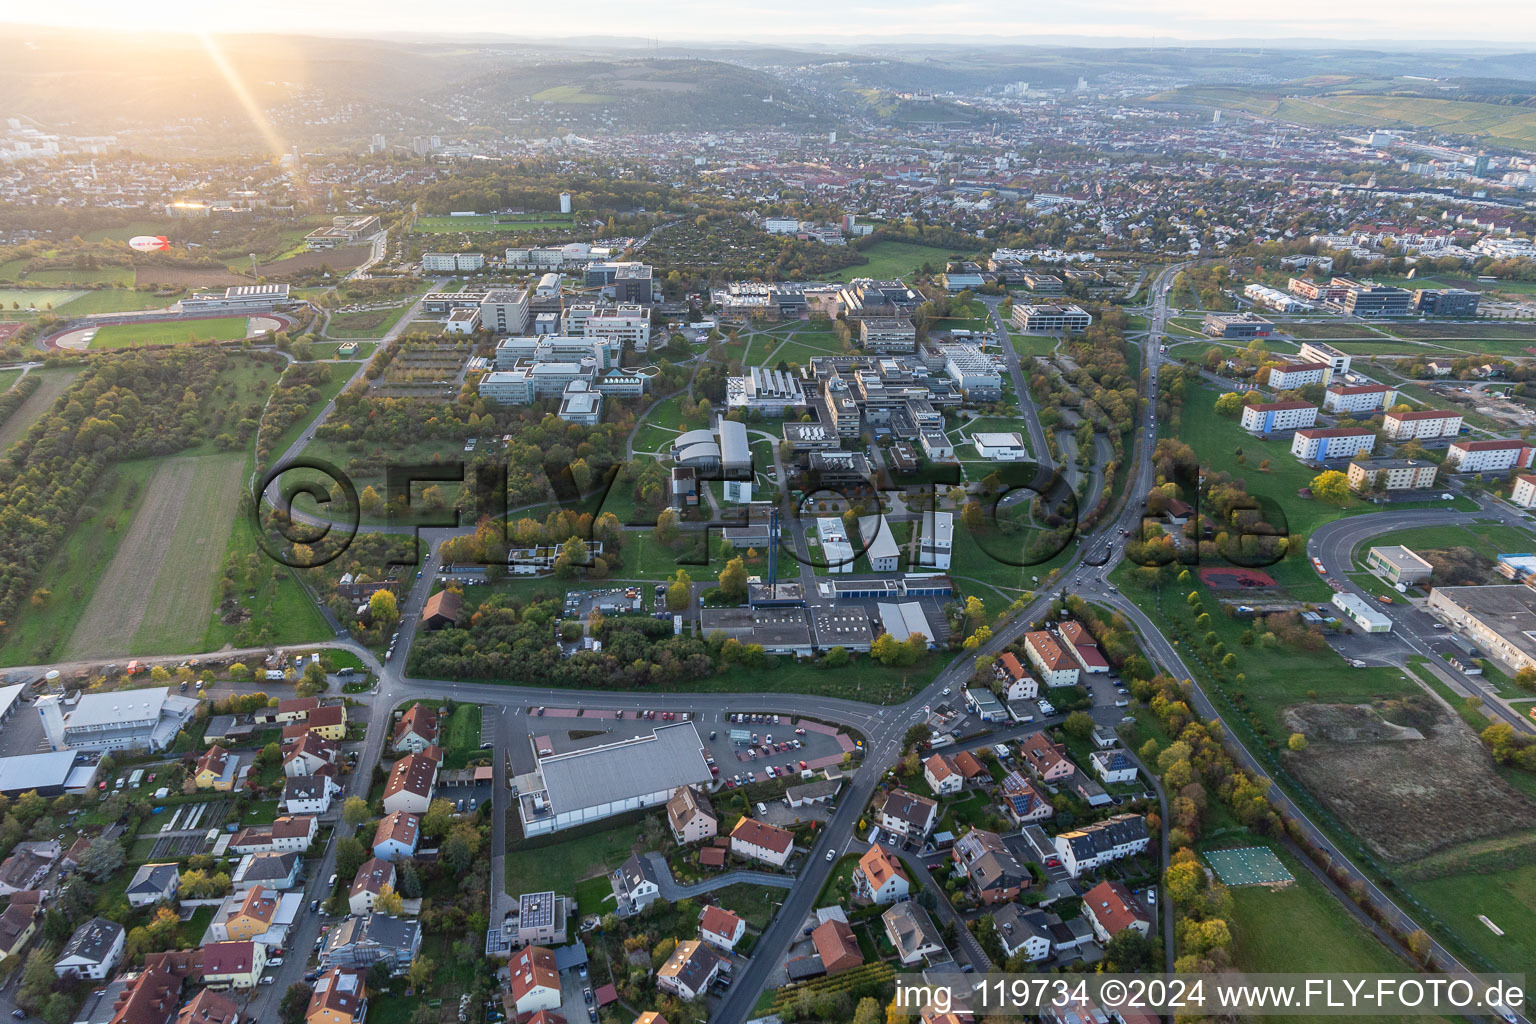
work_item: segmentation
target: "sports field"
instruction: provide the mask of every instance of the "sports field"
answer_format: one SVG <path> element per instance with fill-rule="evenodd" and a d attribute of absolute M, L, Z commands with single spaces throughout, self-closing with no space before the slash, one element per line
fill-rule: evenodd
<path fill-rule="evenodd" d="M 93 593 L 65 648 L 69 657 L 126 655 L 138 651 L 195 650 L 205 634 L 213 607 L 219 566 L 223 558 L 242 482 L 245 459 L 244 453 L 170 458 L 159 465 L 147 484 L 128 530 Z"/>
<path fill-rule="evenodd" d="M 1206 851 L 1205 858 L 1218 875 L 1223 883 L 1229 886 L 1240 886 L 1289 882 L 1294 881 L 1294 877 L 1269 847 L 1246 847 L 1240 848 Z"/>
<path fill-rule="evenodd" d="M 208 341 L 231 341 L 246 338 L 249 328 L 249 319 L 241 316 L 200 320 L 107 325 L 97 330 L 89 345 L 92 350 L 129 348 L 148 345 L 189 344 Z"/>

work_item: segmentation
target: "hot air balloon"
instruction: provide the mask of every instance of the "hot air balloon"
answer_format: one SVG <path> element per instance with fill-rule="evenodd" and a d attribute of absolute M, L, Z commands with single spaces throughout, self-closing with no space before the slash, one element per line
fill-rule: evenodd
<path fill-rule="evenodd" d="M 133 249 L 144 252 L 167 251 L 170 247 L 170 242 L 166 236 L 137 236 L 130 239 L 128 243 Z"/>

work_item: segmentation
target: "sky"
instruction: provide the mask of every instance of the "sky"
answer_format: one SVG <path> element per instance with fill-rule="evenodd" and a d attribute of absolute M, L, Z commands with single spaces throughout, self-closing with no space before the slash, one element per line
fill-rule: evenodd
<path fill-rule="evenodd" d="M 482 32 L 525 37 L 635 36 L 673 42 L 760 41 L 836 44 L 943 37 L 995 42 L 1007 37 L 1062 36 L 1169 43 L 1206 40 L 1308 38 L 1378 43 L 1390 40 L 1429 42 L 1484 40 L 1503 47 L 1536 42 L 1536 3 L 1531 0 L 1471 0 L 1465 4 L 1420 0 L 1128 0 L 994 0 L 987 2 L 932 0 L 848 0 L 830 5 L 823 0 L 740 0 L 736 4 L 714 0 L 588 0 L 573 6 L 521 0 L 441 0 L 429 5 L 401 0 L 257 0 L 253 3 L 210 3 L 206 0 L 53 0 L 15 7 L 0 19 L 70 27 L 153 32 L 299 32 L 367 34 L 408 32 L 427 34 Z"/>

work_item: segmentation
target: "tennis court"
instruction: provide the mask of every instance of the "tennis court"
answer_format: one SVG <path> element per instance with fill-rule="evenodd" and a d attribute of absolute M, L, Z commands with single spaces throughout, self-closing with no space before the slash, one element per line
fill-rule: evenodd
<path fill-rule="evenodd" d="M 1284 883 L 1294 881 L 1294 877 L 1269 847 L 1250 847 L 1209 851 L 1205 852 L 1205 858 L 1224 884 L 1231 886 Z"/>

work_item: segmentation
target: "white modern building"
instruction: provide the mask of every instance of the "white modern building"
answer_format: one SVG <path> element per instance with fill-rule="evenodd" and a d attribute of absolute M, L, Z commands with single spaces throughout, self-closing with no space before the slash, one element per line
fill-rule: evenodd
<path fill-rule="evenodd" d="M 1370 633 L 1386 633 L 1392 629 L 1392 620 L 1374 607 L 1372 603 L 1352 593 L 1336 592 L 1330 602 L 1348 617 L 1358 628 Z"/>
<path fill-rule="evenodd" d="M 930 510 L 923 513 L 919 543 L 919 564 L 924 568 L 946 570 L 950 568 L 953 544 L 953 512 L 936 512 Z"/>
<path fill-rule="evenodd" d="M 972 401 L 992 401 L 1002 396 L 1002 379 L 996 360 L 975 347 L 968 345 L 952 345 L 945 348 L 945 373 L 953 379 Z"/>
<path fill-rule="evenodd" d="M 865 545 L 865 554 L 869 562 L 871 571 L 878 573 L 889 573 L 899 571 L 900 563 L 900 551 L 888 523 L 883 515 L 872 515 L 858 518 L 861 537 Z"/>
<path fill-rule="evenodd" d="M 1350 370 L 1352 356 L 1333 346 L 1319 342 L 1303 342 L 1297 354 L 1297 362 L 1325 363 L 1333 375 L 1347 374 Z"/>
<path fill-rule="evenodd" d="M 567 384 L 563 393 L 558 414 L 559 418 L 567 422 L 584 425 L 594 425 L 601 421 L 603 399 L 603 394 L 595 390 L 587 380 L 574 380 Z"/>
<path fill-rule="evenodd" d="M 55 694 L 44 695 L 35 702 L 50 748 L 56 751 L 66 749 L 107 751 L 141 749 L 161 752 L 174 742 L 178 732 L 190 722 L 198 705 L 197 699 L 171 694 L 168 687 L 150 688 L 86 694 L 78 693 L 71 697 Z"/>
<path fill-rule="evenodd" d="M 1511 501 L 1520 507 L 1531 508 L 1536 505 L 1536 475 L 1528 474 L 1521 474 L 1516 477 L 1511 494 Z"/>
<path fill-rule="evenodd" d="M 1325 411 L 1345 414 L 1378 412 L 1391 407 L 1396 399 L 1396 389 L 1380 384 L 1354 385 L 1333 384 L 1325 392 L 1323 407 Z"/>
<path fill-rule="evenodd" d="M 743 376 L 734 376 L 727 379 L 727 407 L 733 409 L 739 408 L 774 416 L 797 415 L 807 409 L 807 400 L 800 378 L 788 372 L 764 367 L 748 368 Z"/>
<path fill-rule="evenodd" d="M 970 438 L 980 458 L 990 461 L 1020 461 L 1028 458 L 1028 450 L 1020 433 L 1000 432 L 978 432 Z"/>
<path fill-rule="evenodd" d="M 448 273 L 474 271 L 482 269 L 485 263 L 484 253 L 473 252 L 455 253 L 438 253 L 422 253 L 422 270 L 428 272 L 444 272 Z"/>
<path fill-rule="evenodd" d="M 855 554 L 853 546 L 849 539 L 842 519 L 837 517 L 823 516 L 816 519 L 817 540 L 821 548 L 821 554 L 827 573 L 850 573 L 854 571 Z"/>
<path fill-rule="evenodd" d="M 642 355 L 648 351 L 652 329 L 650 313 L 644 306 L 637 304 L 626 304 L 613 307 L 600 307 L 593 304 L 574 304 L 566 310 L 562 322 L 562 331 L 568 336 L 611 339 L 619 343 L 620 347 L 627 345 Z"/>

